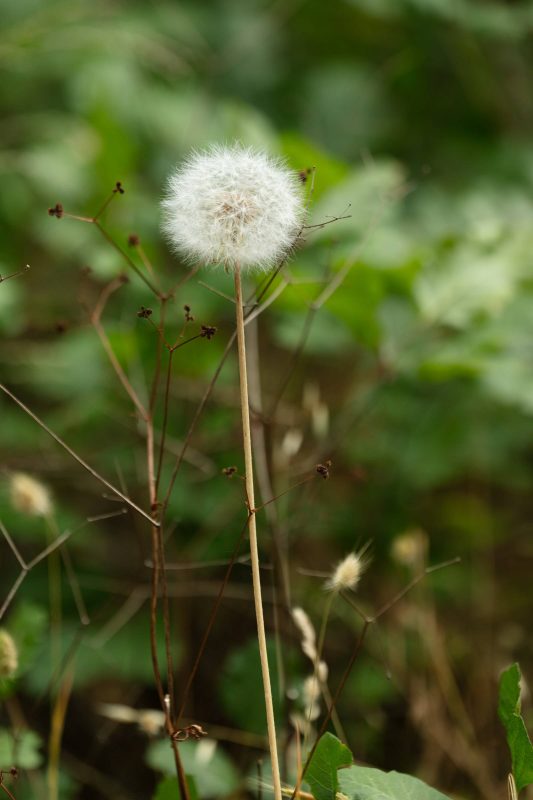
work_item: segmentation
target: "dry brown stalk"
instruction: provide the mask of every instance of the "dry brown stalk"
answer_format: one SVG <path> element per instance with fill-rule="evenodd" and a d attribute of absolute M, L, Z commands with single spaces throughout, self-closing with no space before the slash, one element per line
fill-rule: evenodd
<path fill-rule="evenodd" d="M 260 570 L 257 537 L 254 489 L 252 448 L 248 391 L 243 299 L 240 268 L 237 266 L 234 273 L 235 289 L 239 375 L 245 468 L 245 483 L 249 516 L 248 521 L 253 585 L 259 649 L 264 692 L 269 744 L 275 800 L 281 800 L 282 794 L 277 747 L 275 723 L 265 630 L 261 590 Z"/>

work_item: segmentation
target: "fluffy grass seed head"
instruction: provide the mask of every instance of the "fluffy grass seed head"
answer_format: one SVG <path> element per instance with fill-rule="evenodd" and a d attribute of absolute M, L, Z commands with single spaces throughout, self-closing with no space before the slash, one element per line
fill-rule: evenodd
<path fill-rule="evenodd" d="M 365 557 L 366 546 L 357 552 L 349 553 L 343 560 L 338 563 L 331 576 L 326 582 L 325 587 L 328 591 L 337 592 L 356 589 L 361 577 L 367 566 L 368 561 Z"/>
<path fill-rule="evenodd" d="M 301 607 L 293 607 L 292 612 L 293 620 L 301 635 L 301 644 L 303 653 L 313 662 L 317 661 L 318 655 L 316 645 L 316 633 L 313 625 L 307 613 Z"/>
<path fill-rule="evenodd" d="M 31 516 L 48 516 L 52 511 L 52 503 L 48 488 L 31 476 L 25 473 L 15 473 L 11 476 L 10 485 L 10 494 L 12 505 L 16 510 Z"/>
<path fill-rule="evenodd" d="M 419 529 L 410 529 L 395 539 L 392 546 L 391 551 L 392 555 L 397 562 L 403 565 L 411 568 L 422 567 L 427 556 L 428 542 L 427 534 L 423 531 Z"/>
<path fill-rule="evenodd" d="M 206 150 L 193 153 L 169 178 L 166 196 L 162 204 L 164 215 L 163 230 L 174 248 L 183 256 L 209 264 L 224 264 L 227 268 L 264 269 L 273 265 L 289 252 L 296 240 L 304 218 L 304 207 L 301 185 L 296 174 L 289 170 L 282 161 L 263 152 L 236 143 L 228 146 L 213 146 Z"/>
<path fill-rule="evenodd" d="M 0 678 L 11 678 L 15 674 L 18 667 L 18 652 L 17 647 L 10 633 L 3 629 L 0 629 Z"/>

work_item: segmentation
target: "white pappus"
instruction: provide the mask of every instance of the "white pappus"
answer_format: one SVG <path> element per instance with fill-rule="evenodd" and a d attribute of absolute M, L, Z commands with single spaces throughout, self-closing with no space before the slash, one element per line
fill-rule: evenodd
<path fill-rule="evenodd" d="M 282 161 L 265 153 L 237 143 L 229 146 L 214 146 L 204 151 L 194 152 L 169 178 L 166 196 L 162 203 L 164 215 L 163 229 L 171 244 L 182 256 L 208 264 L 223 264 L 226 268 L 265 269 L 272 266 L 287 254 L 294 245 L 303 224 L 305 210 L 300 182 L 296 174 L 289 170 Z"/>

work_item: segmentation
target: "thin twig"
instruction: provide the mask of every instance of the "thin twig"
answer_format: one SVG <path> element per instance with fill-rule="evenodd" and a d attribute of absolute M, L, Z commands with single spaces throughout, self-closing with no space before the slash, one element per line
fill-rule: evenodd
<path fill-rule="evenodd" d="M 204 288 L 226 300 L 234 304 L 235 302 L 234 298 L 227 294 L 213 287 L 202 281 L 198 281 L 197 283 Z"/>
<path fill-rule="evenodd" d="M 98 481 L 104 485 L 134 510 L 155 526 L 159 528 L 159 522 L 154 519 L 100 474 L 86 462 L 53 431 L 32 411 L 8 389 L 4 385 L 0 383 L 0 389 L 9 397 L 70 455 L 77 462 Z"/>
<path fill-rule="evenodd" d="M 96 218 L 89 221 L 91 221 L 110 245 L 120 254 L 128 265 L 145 284 L 157 298 L 161 298 L 161 293 L 153 283 L 139 268 L 127 253 L 112 237 Z"/>
<path fill-rule="evenodd" d="M 248 519 L 242 528 L 222 581 L 205 630 L 192 668 L 189 674 L 185 688 L 183 692 L 180 708 L 176 717 L 175 724 L 176 728 L 179 727 L 193 682 L 199 667 L 202 658 L 213 626 L 235 563 L 238 561 L 237 556 L 243 542 L 245 533 L 248 527 Z"/>
<path fill-rule="evenodd" d="M 326 731 L 332 716 L 354 664 L 360 652 L 370 625 L 374 624 L 379 618 L 385 614 L 417 584 L 427 575 L 460 562 L 460 558 L 455 558 L 426 569 L 412 580 L 402 591 L 398 593 L 375 614 L 371 617 L 367 617 L 357 608 L 358 613 L 364 617 L 363 627 L 356 641 L 354 649 L 336 690 L 320 728 L 318 734 L 307 758 L 299 780 L 296 785 L 291 797 L 294 800 L 299 791 L 302 782 L 313 757 L 321 737 Z M 341 593 L 343 599 L 351 600 L 345 593 Z"/>
<path fill-rule="evenodd" d="M 161 508 L 162 519 L 165 514 L 174 485 L 176 479 L 184 459 L 185 454 L 189 446 L 198 422 L 201 417 L 235 341 L 237 335 L 235 330 L 230 337 L 228 341 L 215 371 L 197 407 L 183 442 L 174 466 L 166 493 Z M 245 327 L 251 319 L 253 314 L 254 319 L 266 309 L 270 303 L 270 297 L 264 304 L 260 305 L 259 300 L 264 294 L 266 287 L 260 294 L 256 303 L 245 317 Z"/>
<path fill-rule="evenodd" d="M 156 355 L 156 365 L 154 373 L 150 395 L 149 409 L 150 415 L 153 415 L 159 387 L 161 369 L 162 347 L 164 339 L 164 332 L 166 305 L 167 298 L 161 298 L 160 303 L 160 317 L 158 329 L 159 334 Z"/>
<path fill-rule="evenodd" d="M 13 273 L 3 276 L 0 273 L 0 283 L 4 282 L 11 279 L 18 277 L 26 273 L 30 269 L 30 265 L 25 265 L 25 267 Z"/>
<path fill-rule="evenodd" d="M 156 476 L 156 492 L 158 492 L 160 483 L 161 473 L 165 450 L 167 430 L 170 392 L 170 385 L 172 366 L 172 362 L 174 350 L 170 349 L 168 356 L 168 360 L 166 372 L 166 376 L 163 406 L 163 417 L 160 442 L 159 448 L 158 461 Z"/>
<path fill-rule="evenodd" d="M 343 267 L 336 273 L 319 294 L 309 307 L 298 343 L 292 355 L 288 369 L 280 385 L 271 410 L 271 416 L 275 416 L 275 412 L 292 377 L 295 368 L 303 352 L 313 324 L 316 314 L 342 284 L 359 259 L 370 238 L 383 216 L 386 206 L 384 197 L 375 214 L 372 218 L 361 241 L 357 246 L 354 253 L 347 260 Z M 324 227 L 325 223 L 308 227 Z M 340 217 L 329 221 L 333 222 L 345 217 Z"/>

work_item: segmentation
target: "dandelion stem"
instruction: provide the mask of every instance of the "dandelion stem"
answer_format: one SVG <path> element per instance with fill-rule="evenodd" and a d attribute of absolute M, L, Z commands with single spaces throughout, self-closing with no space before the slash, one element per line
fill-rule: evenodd
<path fill-rule="evenodd" d="M 268 661 L 261 591 L 260 572 L 257 538 L 253 473 L 252 445 L 249 408 L 243 306 L 240 268 L 236 266 L 235 271 L 235 290 L 239 373 L 243 434 L 243 443 L 245 466 L 245 483 L 249 513 L 248 525 L 249 531 L 253 586 L 259 648 L 264 690 L 269 745 L 272 767 L 272 774 L 275 800 L 281 800 L 282 795 L 277 748 L 273 703 Z"/>

